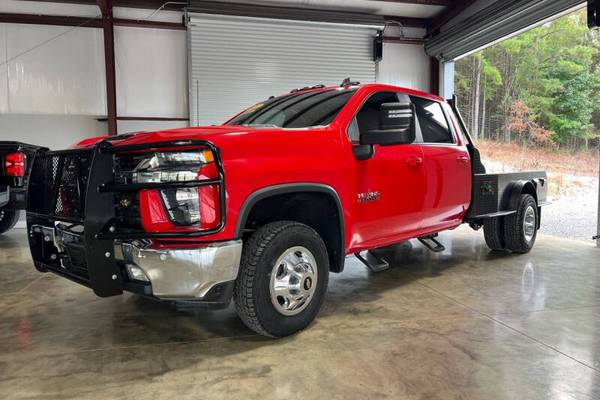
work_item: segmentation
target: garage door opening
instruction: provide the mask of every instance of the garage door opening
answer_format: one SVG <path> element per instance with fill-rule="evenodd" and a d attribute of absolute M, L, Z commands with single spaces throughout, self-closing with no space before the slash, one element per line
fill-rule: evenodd
<path fill-rule="evenodd" d="M 455 90 L 460 100 L 459 106 L 472 135 L 476 140 L 488 172 L 505 172 L 536 169 L 549 171 L 549 200 L 553 203 L 544 210 L 541 232 L 566 238 L 590 241 L 596 233 L 598 192 L 598 152 L 600 145 L 600 32 L 588 30 L 586 10 L 579 10 L 458 60 L 455 65 Z"/>

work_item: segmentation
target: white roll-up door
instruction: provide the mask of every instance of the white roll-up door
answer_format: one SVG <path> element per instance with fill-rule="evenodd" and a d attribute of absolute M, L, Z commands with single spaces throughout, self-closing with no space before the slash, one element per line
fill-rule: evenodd
<path fill-rule="evenodd" d="M 373 39 L 378 28 L 367 26 L 230 16 L 190 13 L 188 26 L 189 44 L 189 101 L 191 126 L 220 124 L 238 112 L 273 95 L 279 95 L 295 88 L 319 84 L 332 85 L 340 84 L 347 76 L 354 81 L 374 82 L 376 78 L 376 68 L 373 59 Z"/>

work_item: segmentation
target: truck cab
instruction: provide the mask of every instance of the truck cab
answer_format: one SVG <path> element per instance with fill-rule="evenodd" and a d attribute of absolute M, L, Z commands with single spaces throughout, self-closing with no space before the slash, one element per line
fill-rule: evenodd
<path fill-rule="evenodd" d="M 466 144 L 451 111 L 441 98 L 411 91 L 374 86 L 363 92 L 357 100 L 361 103 L 349 120 L 342 123 L 347 125 L 345 130 L 355 154 L 362 152 L 367 156 L 348 158 L 349 170 L 352 174 L 358 201 L 352 204 L 354 217 L 352 239 L 349 245 L 354 251 L 383 246 L 398 241 L 427 235 L 460 225 L 469 206 L 471 194 L 471 176 L 470 159 Z M 364 144 L 364 136 L 379 128 L 381 107 L 387 104 L 405 104 L 412 113 L 412 125 L 407 128 L 412 131 L 406 143 L 394 143 L 386 144 L 372 143 Z"/>
<path fill-rule="evenodd" d="M 454 103 L 423 92 L 381 84 L 360 85 L 346 80 L 339 86 L 302 88 L 249 107 L 220 126 L 198 127 L 89 139 L 63 151 L 37 150 L 28 190 L 27 219 L 30 246 L 35 266 L 40 272 L 52 272 L 91 288 L 101 298 L 131 292 L 171 303 L 180 308 L 223 308 L 233 299 L 239 316 L 250 329 L 270 337 L 288 336 L 306 327 L 315 318 L 324 300 L 329 274 L 343 272 L 346 256 L 355 255 L 375 272 L 387 269 L 390 263 L 375 256 L 372 250 L 416 238 L 432 251 L 443 251 L 443 246 L 434 239 L 439 232 L 467 223 L 475 229 L 484 228 L 486 240 L 493 250 L 527 253 L 534 244 L 547 184 L 546 173 L 537 172 L 508 175 L 486 174 Z"/>

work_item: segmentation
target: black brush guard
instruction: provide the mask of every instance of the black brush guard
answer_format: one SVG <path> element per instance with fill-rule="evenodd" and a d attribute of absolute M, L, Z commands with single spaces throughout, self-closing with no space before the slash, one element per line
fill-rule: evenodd
<path fill-rule="evenodd" d="M 30 247 L 35 266 L 42 272 L 51 271 L 93 289 L 98 296 L 105 297 L 122 294 L 124 289 L 149 295 L 148 287 L 139 288 L 141 284 L 129 281 L 122 265 L 114 257 L 115 240 L 198 238 L 216 233 L 224 228 L 226 218 L 224 173 L 219 151 L 211 142 L 199 140 L 169 141 L 144 144 L 114 146 L 111 141 L 122 140 L 118 137 L 100 142 L 93 149 L 53 151 L 39 150 L 32 171 L 28 193 L 27 220 Z M 216 228 L 186 232 L 146 232 L 141 229 L 120 229 L 116 219 L 115 194 L 122 192 L 136 192 L 143 189 L 157 189 L 206 186 L 219 185 L 220 221 Z M 115 184 L 114 179 L 114 156 L 120 153 L 189 150 L 206 147 L 213 152 L 218 174 L 217 178 L 208 180 L 169 183 Z M 72 240 L 71 245 L 72 251 L 60 254 L 54 243 L 56 233 L 66 233 Z M 81 253 L 81 259 L 75 260 L 74 253 Z"/>

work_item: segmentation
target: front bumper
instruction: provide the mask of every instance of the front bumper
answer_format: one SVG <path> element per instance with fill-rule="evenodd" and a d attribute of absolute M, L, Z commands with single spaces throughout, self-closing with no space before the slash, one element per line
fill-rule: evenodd
<path fill-rule="evenodd" d="M 216 308 L 229 304 L 233 283 L 237 277 L 239 269 L 242 249 L 242 240 L 232 240 L 224 242 L 205 243 L 191 247 L 179 248 L 151 248 L 148 241 L 118 242 L 113 243 L 114 259 L 118 273 L 113 275 L 111 279 L 118 286 L 120 291 L 129 291 L 167 301 L 194 303 L 202 302 L 213 303 Z M 97 290 L 92 280 L 93 274 L 86 260 L 86 254 L 90 246 L 86 246 L 83 233 L 74 228 L 66 229 L 64 224 L 58 224 L 54 227 L 43 225 L 31 225 L 29 233 L 30 242 L 35 243 L 34 250 L 36 267 L 43 272 L 50 271 L 66 277 Z M 101 268 L 100 274 L 107 273 L 106 268 Z M 46 261 L 36 261 L 42 259 Z"/>
<path fill-rule="evenodd" d="M 174 249 L 152 249 L 138 243 L 119 243 L 115 245 L 115 258 L 124 263 L 127 271 L 133 266 L 139 268 L 150 283 L 153 296 L 165 300 L 203 300 L 211 290 L 220 284 L 236 280 L 238 273 L 242 249 L 242 240 L 232 240 L 232 241 L 212 243 L 198 248 Z M 129 279 L 133 278 L 130 274 Z"/>
<path fill-rule="evenodd" d="M 182 241 L 211 235 L 223 229 L 226 216 L 224 181 L 224 173 L 218 150 L 210 142 L 190 140 L 114 146 L 108 141 L 101 142 L 93 148 L 42 152 L 36 156 L 28 189 L 27 223 L 30 248 L 35 267 L 42 272 L 50 271 L 89 287 L 100 297 L 107 297 L 121 294 L 125 291 L 135 292 L 162 300 L 183 303 L 187 306 L 224 305 L 229 302 L 239 267 L 242 241 L 214 242 L 191 241 L 183 247 Z M 118 200 L 122 193 L 134 193 L 144 190 L 156 190 L 168 187 L 198 187 L 216 184 L 219 189 L 220 222 L 216 227 L 187 232 L 175 231 L 148 232 L 140 226 L 124 221 L 125 216 L 117 213 Z M 214 154 L 219 178 L 186 182 L 154 183 L 125 183 L 115 180 L 115 158 L 119 155 L 146 150 L 155 151 L 160 148 L 188 150 L 198 148 L 209 148 Z M 132 266 L 137 273 L 132 275 Z"/>

